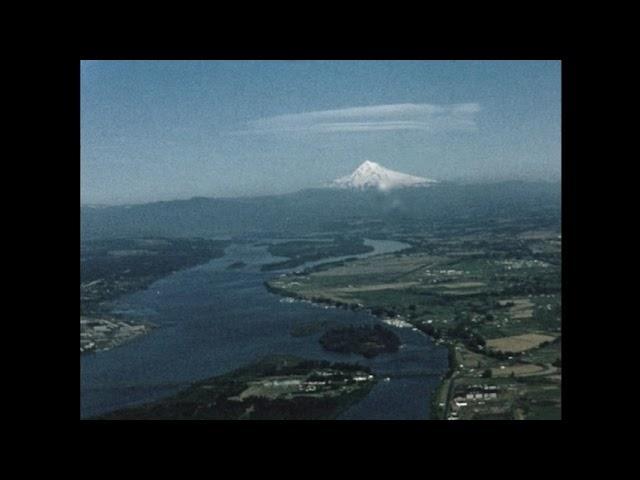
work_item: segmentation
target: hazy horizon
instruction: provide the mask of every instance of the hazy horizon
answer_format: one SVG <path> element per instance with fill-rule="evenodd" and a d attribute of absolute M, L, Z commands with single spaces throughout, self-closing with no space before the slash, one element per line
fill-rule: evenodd
<path fill-rule="evenodd" d="M 81 201 L 81 206 L 88 207 L 109 207 L 141 205 L 151 203 L 178 201 L 190 200 L 196 198 L 219 199 L 227 199 L 256 198 L 281 195 L 287 195 L 317 188 L 326 188 L 326 186 L 320 185 L 316 187 L 302 188 L 284 192 L 270 193 L 252 193 L 233 195 L 199 195 L 169 196 L 165 198 L 145 199 L 138 201 L 133 200 L 129 201 L 111 202 L 87 202 Z M 489 185 L 507 182 L 516 182 L 539 183 L 552 184 L 556 183 L 560 185 L 562 179 L 529 179 L 511 178 L 509 179 L 476 180 L 454 179 L 440 182 L 441 184 L 470 185 Z M 433 188 L 433 186 L 429 186 L 428 188 Z M 379 192 L 384 195 L 384 192 Z"/>
<path fill-rule="evenodd" d="M 81 66 L 81 205 L 111 205 L 203 197 L 239 197 L 289 193 L 302 189 L 319 187 L 334 179 L 349 174 L 366 159 L 393 170 L 439 180 L 477 183 L 509 180 L 560 181 L 560 61 L 82 61 Z"/>

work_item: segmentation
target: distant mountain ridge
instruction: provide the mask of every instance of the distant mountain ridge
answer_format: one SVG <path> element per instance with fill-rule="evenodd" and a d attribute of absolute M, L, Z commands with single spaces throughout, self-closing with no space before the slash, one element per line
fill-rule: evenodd
<path fill-rule="evenodd" d="M 330 186 L 336 188 L 366 189 L 373 188 L 383 191 L 388 191 L 393 189 L 419 186 L 423 187 L 428 186 L 438 182 L 436 180 L 410 175 L 385 168 L 377 163 L 366 160 L 351 174 L 337 179 L 332 182 Z"/>
<path fill-rule="evenodd" d="M 519 215 L 545 208 L 560 212 L 560 183 L 511 181 L 489 184 L 461 185 L 442 182 L 431 188 L 400 188 L 383 191 L 376 188 L 355 189 L 349 188 L 322 188 L 303 190 L 290 194 L 255 197 L 223 198 L 198 198 L 133 205 L 98 208 L 81 208 L 81 239 L 114 238 L 147 235 L 178 237 L 212 237 L 260 232 L 295 233 L 322 231 L 333 225 L 350 222 L 355 219 L 381 221 L 385 223 L 445 221 L 449 218 L 464 216 L 487 216 L 494 219 L 506 215 Z"/>

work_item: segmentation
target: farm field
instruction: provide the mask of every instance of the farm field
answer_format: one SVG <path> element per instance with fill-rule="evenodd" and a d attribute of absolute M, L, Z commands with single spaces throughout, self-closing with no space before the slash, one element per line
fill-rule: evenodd
<path fill-rule="evenodd" d="M 411 244 L 411 248 L 401 252 L 341 262 L 279 277 L 268 282 L 268 288 L 277 293 L 343 308 L 368 310 L 379 317 L 406 321 L 437 341 L 454 346 L 451 375 L 445 393 L 442 388 L 434 401 L 442 419 L 537 419 L 560 418 L 561 339 L 560 237 L 558 228 L 537 228 L 505 220 L 492 226 L 480 227 L 472 233 L 460 226 L 450 226 L 422 235 L 414 228 L 403 233 L 393 232 L 391 238 Z M 476 392 L 479 382 L 490 390 Z M 541 383 L 533 383 L 530 379 L 540 379 Z"/>

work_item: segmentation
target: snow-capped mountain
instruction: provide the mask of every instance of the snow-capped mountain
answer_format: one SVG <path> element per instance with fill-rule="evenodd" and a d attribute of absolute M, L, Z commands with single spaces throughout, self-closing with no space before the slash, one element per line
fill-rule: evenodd
<path fill-rule="evenodd" d="M 428 186 L 438 182 L 435 180 L 410 175 L 394 171 L 383 167 L 377 163 L 369 161 L 364 161 L 354 172 L 349 175 L 334 180 L 331 184 L 332 187 L 361 189 L 374 188 L 385 191 L 397 188 L 407 187 Z"/>

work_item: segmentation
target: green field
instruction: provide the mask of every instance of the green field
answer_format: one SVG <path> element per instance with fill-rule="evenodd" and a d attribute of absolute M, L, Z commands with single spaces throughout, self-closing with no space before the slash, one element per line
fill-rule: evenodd
<path fill-rule="evenodd" d="M 413 245 L 406 251 L 317 267 L 310 271 L 291 274 L 269 281 L 267 286 L 277 293 L 353 309 L 367 309 L 381 317 L 398 317 L 411 323 L 426 333 L 459 349 L 452 391 L 483 378 L 497 385 L 506 380 L 555 377 L 548 389 L 540 389 L 527 382 L 517 383 L 515 390 L 505 390 L 489 402 L 473 399 L 473 406 L 460 407 L 460 418 L 508 417 L 517 419 L 556 418 L 559 414 L 560 396 L 561 302 L 559 225 L 550 226 L 543 216 L 526 221 L 505 219 L 494 224 L 468 228 L 461 225 L 446 225 L 422 235 L 417 228 L 407 228 L 404 234 L 396 232 L 390 237 Z M 435 408 L 443 415 L 445 409 Z"/>

